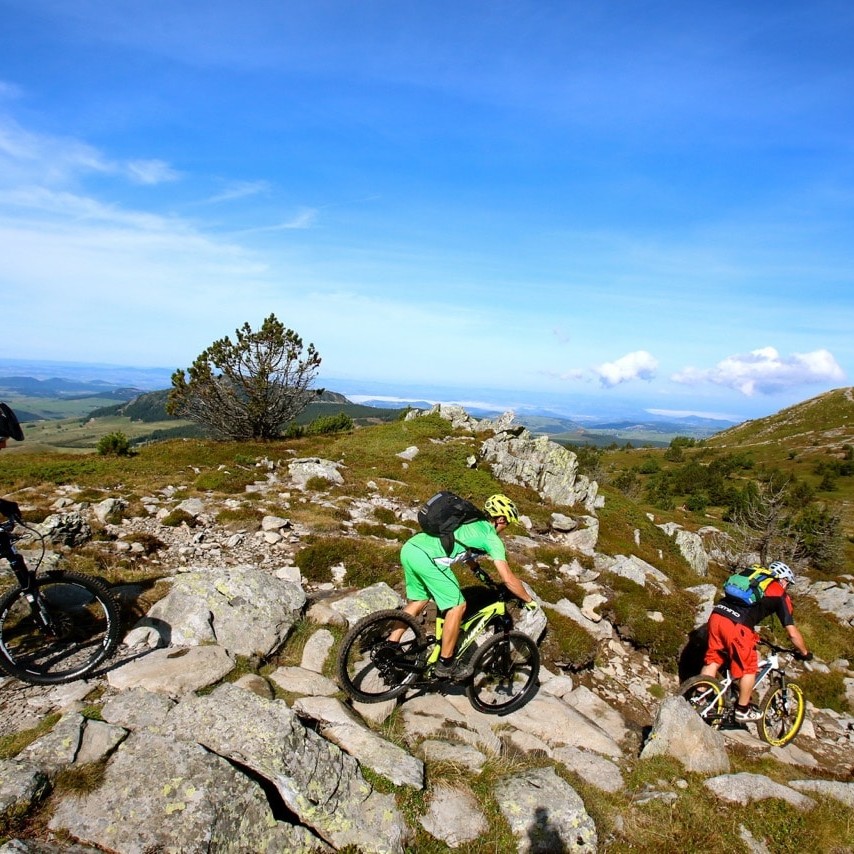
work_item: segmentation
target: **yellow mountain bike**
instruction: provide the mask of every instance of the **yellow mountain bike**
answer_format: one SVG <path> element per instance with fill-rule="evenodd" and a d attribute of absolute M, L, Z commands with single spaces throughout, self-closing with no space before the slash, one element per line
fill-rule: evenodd
<path fill-rule="evenodd" d="M 470 608 L 477 609 L 463 620 L 455 660 L 470 659 L 474 672 L 464 689 L 471 705 L 480 712 L 501 715 L 514 711 L 530 700 L 536 690 L 540 663 L 538 646 L 529 636 L 512 628 L 513 622 L 505 604 L 514 596 L 501 584 L 495 583 L 480 565 L 474 552 L 466 551 L 451 563 L 465 563 L 485 586 L 465 589 L 464 594 Z M 399 697 L 409 690 L 445 690 L 451 683 L 434 675 L 433 670 L 439 657 L 444 620 L 441 614 L 437 616 L 435 634 L 427 635 L 420 620 L 401 610 L 384 610 L 368 615 L 353 626 L 341 644 L 337 660 L 338 683 L 352 699 L 367 703 L 376 703 Z M 402 631 L 399 642 L 388 639 Z"/>
<path fill-rule="evenodd" d="M 763 638 L 759 643 L 769 648 L 769 653 L 760 663 L 755 684 L 757 688 L 767 680 L 769 687 L 758 704 L 763 716 L 756 722 L 759 736 L 765 742 L 775 746 L 783 746 L 791 742 L 799 732 L 805 716 L 805 701 L 802 689 L 795 683 L 790 681 L 780 661 L 780 654 L 793 655 L 792 650 L 778 646 Z M 716 728 L 742 728 L 734 719 L 735 704 L 738 698 L 738 685 L 727 668 L 723 681 L 702 674 L 686 680 L 679 688 L 679 692 L 708 724 Z"/>

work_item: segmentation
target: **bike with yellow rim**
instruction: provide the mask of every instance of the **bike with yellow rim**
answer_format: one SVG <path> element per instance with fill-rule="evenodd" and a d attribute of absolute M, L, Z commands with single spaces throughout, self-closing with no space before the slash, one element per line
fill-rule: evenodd
<path fill-rule="evenodd" d="M 780 747 L 787 745 L 796 737 L 804 721 L 806 705 L 804 694 L 800 686 L 790 680 L 781 661 L 783 655 L 794 656 L 794 651 L 779 646 L 764 638 L 760 643 L 769 648 L 769 654 L 760 661 L 756 681 L 756 688 L 766 682 L 768 686 L 759 703 L 761 717 L 756 721 L 759 737 L 768 744 Z M 717 729 L 740 728 L 744 725 L 735 722 L 735 705 L 738 698 L 738 684 L 727 668 L 723 679 L 700 675 L 687 679 L 679 688 L 679 694 L 684 697 L 705 722 Z"/>

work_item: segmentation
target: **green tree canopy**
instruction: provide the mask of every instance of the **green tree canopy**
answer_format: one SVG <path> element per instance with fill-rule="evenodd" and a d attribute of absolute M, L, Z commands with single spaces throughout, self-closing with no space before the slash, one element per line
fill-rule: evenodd
<path fill-rule="evenodd" d="M 188 370 L 179 369 L 172 376 L 172 385 L 167 404 L 168 413 L 197 422 L 219 438 L 238 440 L 277 438 L 286 426 L 321 390 L 309 389 L 322 360 L 311 343 L 304 352 L 303 341 L 297 333 L 286 327 L 271 313 L 258 331 L 253 331 L 248 323 L 237 329 L 235 342 L 227 336 L 215 342 L 196 358 Z"/>

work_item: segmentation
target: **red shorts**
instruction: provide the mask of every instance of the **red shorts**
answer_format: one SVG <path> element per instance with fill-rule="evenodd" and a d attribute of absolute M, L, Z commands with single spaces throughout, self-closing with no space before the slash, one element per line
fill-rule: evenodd
<path fill-rule="evenodd" d="M 720 666 L 729 662 L 731 675 L 737 679 L 746 673 L 749 674 L 758 672 L 758 658 L 756 647 L 759 638 L 753 629 L 737 623 L 717 613 L 711 613 L 708 625 L 708 645 L 704 660 L 705 664 L 715 663 Z"/>

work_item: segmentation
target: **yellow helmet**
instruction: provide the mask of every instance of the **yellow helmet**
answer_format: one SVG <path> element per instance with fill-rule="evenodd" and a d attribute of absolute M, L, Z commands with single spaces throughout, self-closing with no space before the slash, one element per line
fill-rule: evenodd
<path fill-rule="evenodd" d="M 487 515 L 494 517 L 504 516 L 508 523 L 517 523 L 519 520 L 519 514 L 517 509 L 513 502 L 506 496 L 502 494 L 496 494 L 489 497 L 484 504 L 484 509 Z"/>

